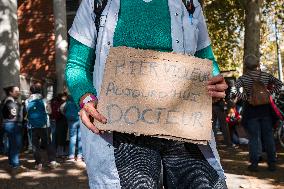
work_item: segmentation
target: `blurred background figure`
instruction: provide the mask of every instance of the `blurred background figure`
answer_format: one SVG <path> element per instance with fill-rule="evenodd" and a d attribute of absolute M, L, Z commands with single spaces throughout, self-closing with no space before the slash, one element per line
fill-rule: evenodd
<path fill-rule="evenodd" d="M 78 113 L 79 111 L 76 104 L 71 96 L 69 95 L 66 102 L 61 105 L 61 111 L 65 116 L 67 120 L 68 124 L 69 134 L 69 154 L 68 159 L 69 161 L 73 161 L 77 160 L 78 161 L 82 161 L 82 146 L 81 137 L 80 124 L 79 117 Z M 76 146 L 77 148 L 77 156 L 75 156 Z"/>
<path fill-rule="evenodd" d="M 221 131 L 224 139 L 224 143 L 228 146 L 232 146 L 232 143 L 230 137 L 230 133 L 226 123 L 226 120 L 227 104 L 225 100 L 226 99 L 222 99 L 218 101 L 213 103 L 212 109 L 213 125 L 213 130 L 216 138 L 216 136 L 218 132 L 218 128 Z"/>
<path fill-rule="evenodd" d="M 51 102 L 52 115 L 52 119 L 55 120 L 55 126 L 56 124 L 55 131 L 55 140 L 56 152 L 56 156 L 61 158 L 65 158 L 66 155 L 68 155 L 67 144 L 66 140 L 67 138 L 68 126 L 66 117 L 63 114 L 60 110 L 61 105 L 65 102 L 67 98 L 67 94 L 63 93 L 59 93 Z"/>
<path fill-rule="evenodd" d="M 234 146 L 235 146 L 240 143 L 239 140 L 239 136 L 237 130 L 238 125 L 239 127 L 239 123 L 241 119 L 241 115 L 238 112 L 236 108 L 236 106 L 233 102 L 229 102 L 231 103 L 228 103 L 228 112 L 226 118 L 226 122 L 227 122 L 230 133 L 231 141 L 233 145 Z"/>
<path fill-rule="evenodd" d="M 20 95 L 20 92 L 19 87 L 15 86 L 9 86 L 11 87 L 4 88 L 5 94 L 6 92 L 6 97 L 3 102 L 2 108 L 3 128 L 4 134 L 7 134 L 8 142 L 9 146 L 8 147 L 8 155 L 9 163 L 12 169 L 12 171 L 25 169 L 20 165 L 19 158 L 19 154 L 22 144 L 22 130 L 23 112 L 22 108 L 21 103 L 17 102 Z"/>
<path fill-rule="evenodd" d="M 27 114 L 28 126 L 32 141 L 32 147 L 35 160 L 35 169 L 41 170 L 43 166 L 41 155 L 41 145 L 47 152 L 49 164 L 50 168 L 55 168 L 59 165 L 56 161 L 55 149 L 51 142 L 51 138 L 50 135 L 51 131 L 49 125 L 49 121 L 46 102 L 42 96 L 42 86 L 39 82 L 31 86 L 30 89 L 31 95 L 26 101 L 26 108 Z"/>
<path fill-rule="evenodd" d="M 259 61 L 254 55 L 249 55 L 245 57 L 244 65 L 248 71 L 244 75 L 239 78 L 236 83 L 236 94 L 238 98 L 244 100 L 243 113 L 243 122 L 248 133 L 249 137 L 249 153 L 251 165 L 247 168 L 251 171 L 258 171 L 259 154 L 260 140 L 261 138 L 264 145 L 267 155 L 268 170 L 275 171 L 276 167 L 276 151 L 275 142 L 273 136 L 273 129 L 272 116 L 273 110 L 271 106 L 270 99 L 270 94 L 276 93 L 280 90 L 282 86 L 282 82 L 270 74 L 261 71 Z"/>

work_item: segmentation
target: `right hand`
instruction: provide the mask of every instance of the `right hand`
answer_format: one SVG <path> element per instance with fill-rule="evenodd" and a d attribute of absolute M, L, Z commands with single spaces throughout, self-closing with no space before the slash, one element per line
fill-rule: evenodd
<path fill-rule="evenodd" d="M 80 109 L 79 115 L 83 123 L 87 128 L 93 132 L 93 133 L 98 134 L 102 133 L 102 131 L 101 131 L 96 127 L 94 123 L 94 119 L 104 124 L 108 123 L 107 122 L 107 119 L 101 114 L 97 111 L 97 107 L 95 103 L 93 102 L 87 102 L 81 110 Z"/>

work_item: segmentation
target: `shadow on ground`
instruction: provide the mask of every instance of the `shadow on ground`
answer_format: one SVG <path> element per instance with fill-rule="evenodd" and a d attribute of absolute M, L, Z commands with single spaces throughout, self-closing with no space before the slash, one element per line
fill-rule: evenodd
<path fill-rule="evenodd" d="M 271 187 L 264 186 L 259 188 L 284 188 L 284 149 L 277 145 L 277 171 L 273 172 L 268 171 L 267 166 L 265 155 L 263 161 L 259 165 L 259 172 L 251 172 L 247 170 L 249 164 L 248 159 L 248 149 L 247 145 L 242 145 L 237 148 L 228 147 L 220 143 L 220 140 L 218 140 L 218 149 L 220 156 L 222 165 L 224 169 L 226 174 L 231 175 L 228 177 L 233 177 L 235 181 L 230 180 L 227 182 L 231 184 L 231 188 L 235 188 L 237 184 L 241 188 L 245 188 L 247 187 L 242 187 L 242 183 L 253 182 L 253 185 L 261 186 L 262 183 L 265 183 Z M 254 183 L 254 182 L 258 182 L 258 184 Z"/>
<path fill-rule="evenodd" d="M 8 165 L 8 161 L 6 157 L 0 155 L 0 188 L 3 189 L 56 189 L 88 189 L 88 183 L 85 168 L 85 164 L 82 162 L 66 162 L 61 160 L 61 166 L 55 169 L 50 169 L 46 164 L 41 171 L 34 169 L 34 162 L 31 154 L 21 154 L 21 164 L 28 169 L 27 170 L 19 173 L 12 172 Z"/>

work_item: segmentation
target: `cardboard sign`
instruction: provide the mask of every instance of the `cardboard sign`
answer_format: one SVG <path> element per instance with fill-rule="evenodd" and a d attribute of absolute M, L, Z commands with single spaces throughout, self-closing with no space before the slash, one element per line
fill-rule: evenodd
<path fill-rule="evenodd" d="M 122 132 L 125 133 L 133 133 L 137 135 L 147 135 L 169 139 L 191 141 L 200 143 L 211 139 L 211 132 L 212 126 L 211 122 L 212 110 L 212 99 L 207 95 L 206 83 L 211 76 L 212 66 L 212 62 L 205 59 L 201 59 L 185 55 L 147 50 L 142 50 L 124 47 L 111 48 L 105 67 L 104 77 L 99 100 L 98 109 L 108 120 L 107 125 L 96 123 L 97 127 L 102 130 Z"/>

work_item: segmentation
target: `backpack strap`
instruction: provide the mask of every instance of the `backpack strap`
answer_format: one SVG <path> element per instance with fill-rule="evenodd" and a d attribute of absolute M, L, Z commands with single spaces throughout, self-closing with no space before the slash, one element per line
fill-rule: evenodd
<path fill-rule="evenodd" d="M 100 26 L 100 21 L 101 15 L 103 11 L 107 4 L 108 0 L 94 0 L 94 8 L 93 10 L 96 17 L 95 18 L 95 24 L 97 32 L 98 34 Z"/>

